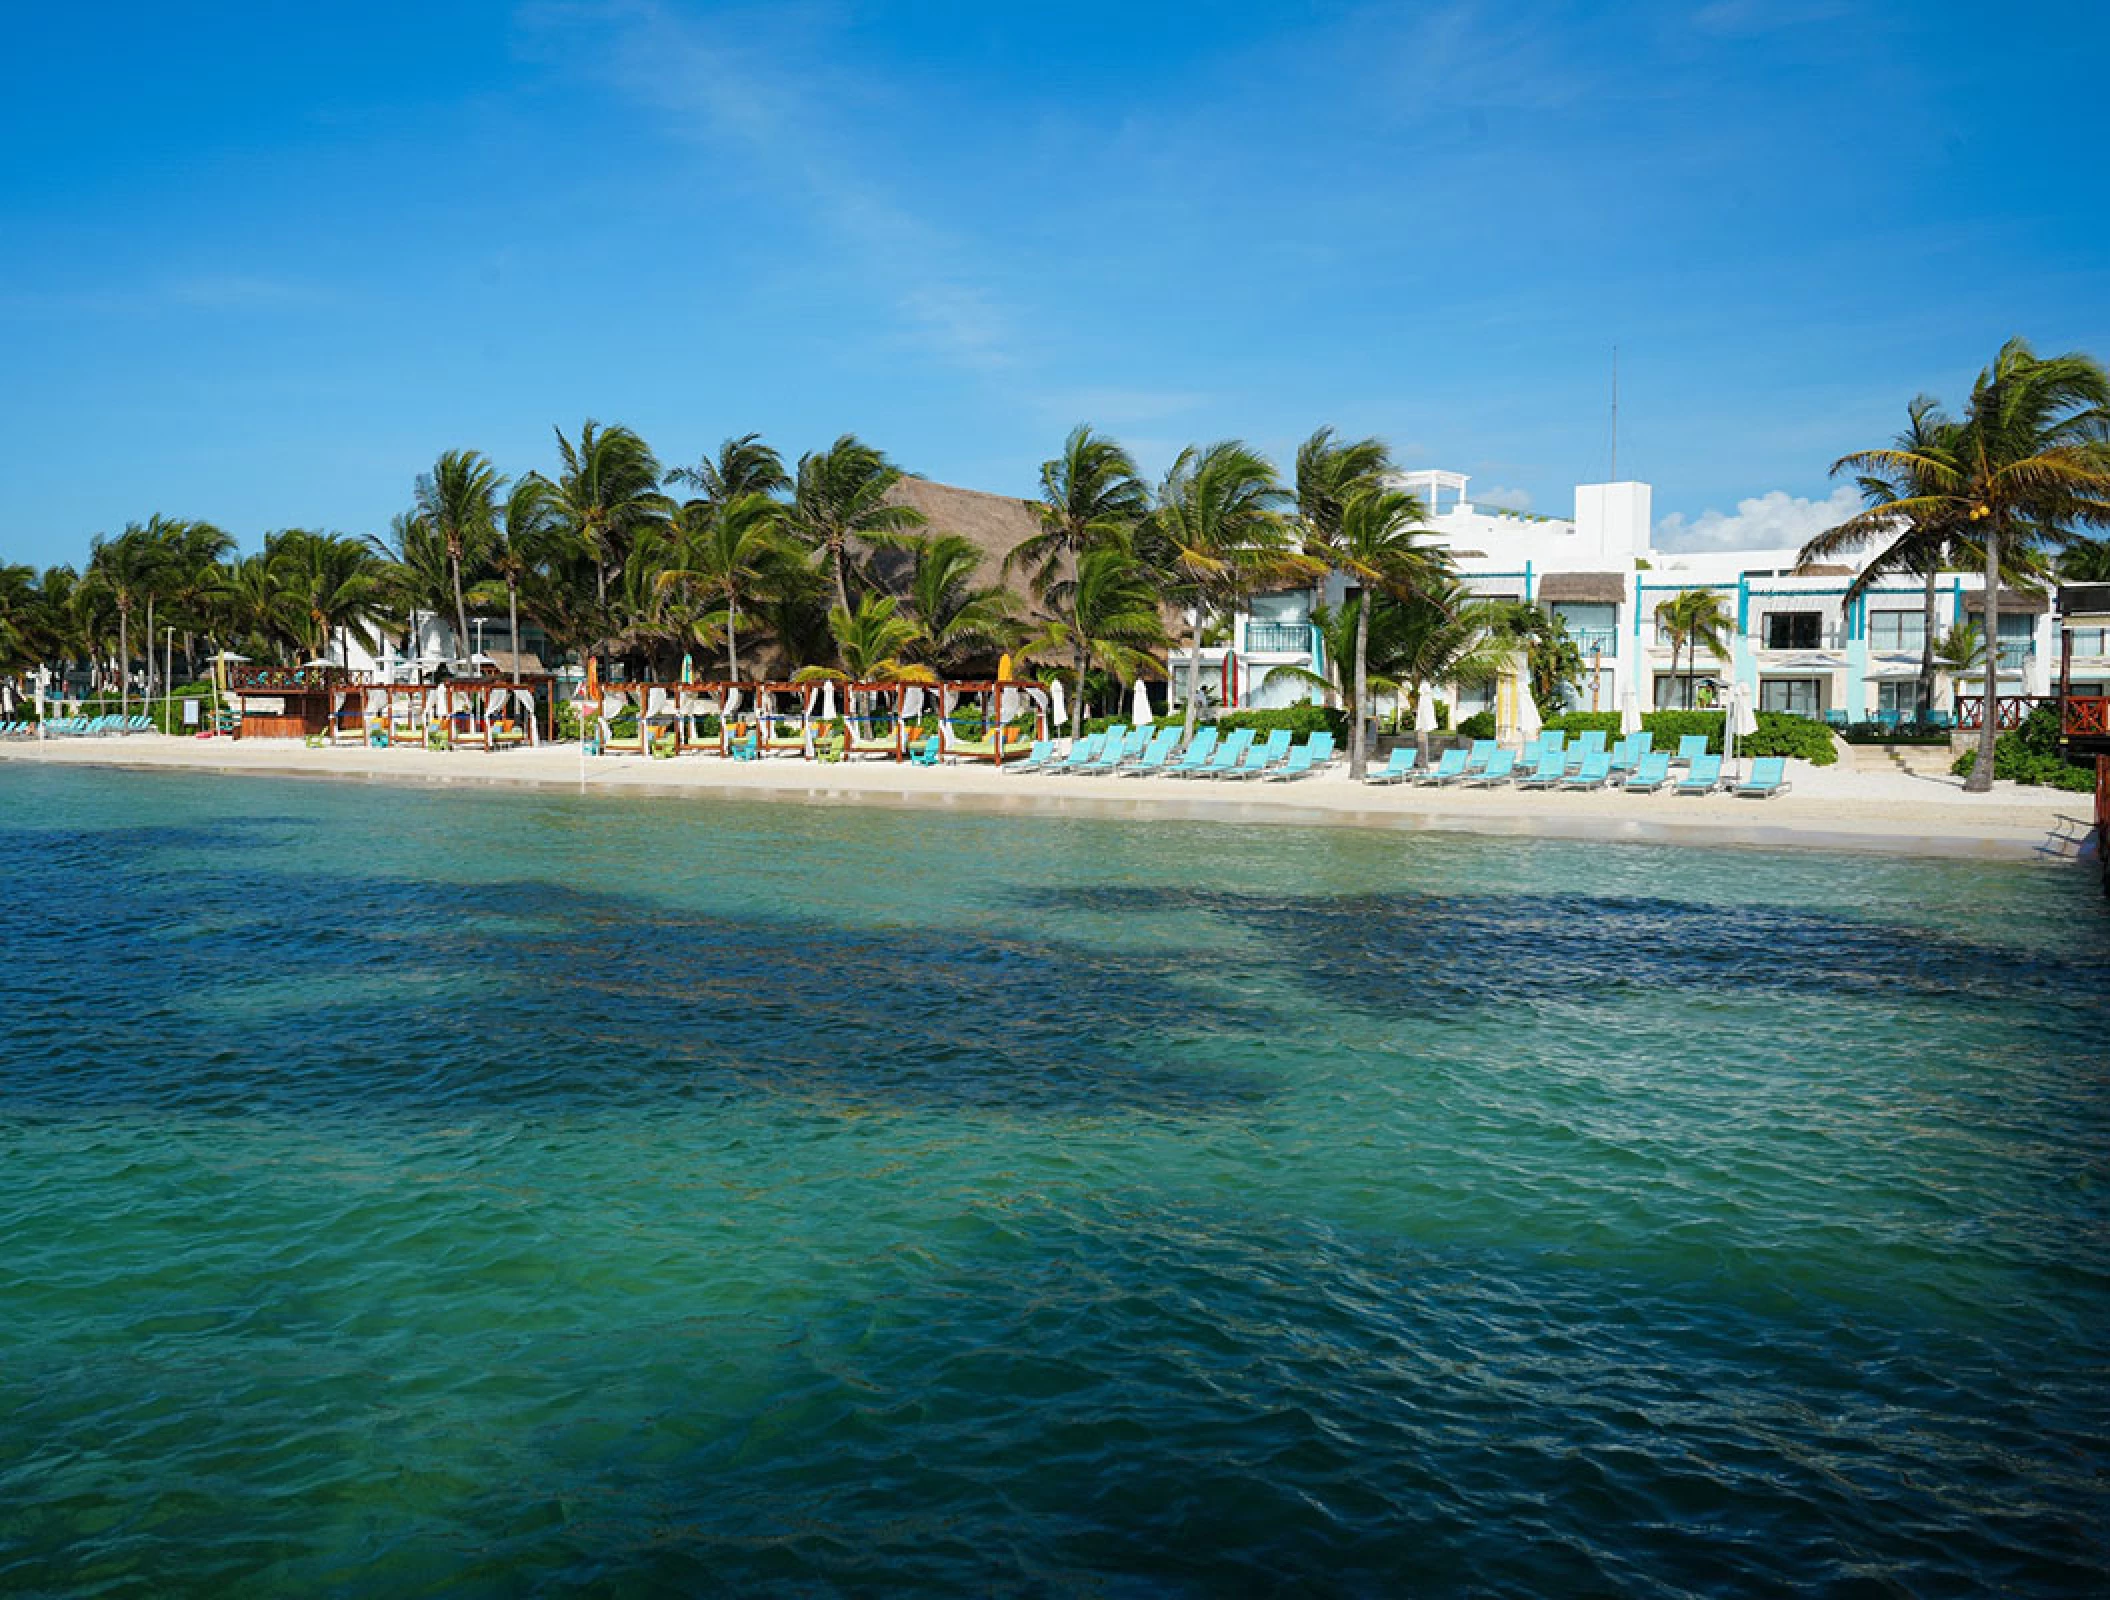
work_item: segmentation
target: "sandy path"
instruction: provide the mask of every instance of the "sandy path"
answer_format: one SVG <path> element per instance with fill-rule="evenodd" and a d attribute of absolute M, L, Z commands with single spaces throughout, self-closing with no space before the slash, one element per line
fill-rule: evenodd
<path fill-rule="evenodd" d="M 199 740 L 142 736 L 0 744 L 0 760 L 405 782 L 512 784 L 616 793 L 691 793 L 829 803 L 956 807 L 1137 818 L 1170 816 L 1240 823 L 1277 822 L 1774 847 L 1796 845 L 1907 854 L 2032 858 L 2060 818 L 2085 816 L 2088 797 L 2003 783 L 1987 796 L 1964 795 L 1959 779 L 1915 775 L 1885 767 L 1788 765 L 1793 792 L 1764 801 L 1670 794 L 1487 792 L 1353 785 L 1341 767 L 1295 783 L 1231 783 L 1001 774 L 979 765 L 927 768 L 881 761 L 824 765 L 794 760 L 736 763 L 695 755 L 665 761 L 613 756 L 582 761 L 575 745 L 488 753 L 352 747 L 317 749 L 286 741 Z"/>

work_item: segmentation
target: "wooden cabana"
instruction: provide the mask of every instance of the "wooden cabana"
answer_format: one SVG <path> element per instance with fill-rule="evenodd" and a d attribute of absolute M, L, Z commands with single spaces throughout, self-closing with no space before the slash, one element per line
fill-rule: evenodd
<path fill-rule="evenodd" d="M 241 712 L 235 731 L 236 738 L 303 738 L 328 735 L 340 695 L 363 684 L 361 677 L 337 666 L 277 667 L 229 660 L 225 662 L 226 690 Z"/>
<path fill-rule="evenodd" d="M 446 681 L 434 686 L 428 704 L 427 744 L 451 749 L 474 748 L 490 751 L 540 744 L 546 699 L 551 726 L 555 717 L 554 679 L 535 682 L 486 677 Z M 433 735 L 434 726 L 442 733 L 437 741 Z"/>
<path fill-rule="evenodd" d="M 938 687 L 940 758 L 958 761 L 987 761 L 998 765 L 1029 753 L 1034 740 L 1048 738 L 1049 691 L 1035 681 L 1007 679 L 975 682 L 945 682 Z M 954 719 L 961 707 L 978 702 L 984 733 L 978 738 L 964 738 L 956 729 Z M 1013 725 L 1030 718 L 1030 729 L 1020 729 Z"/>

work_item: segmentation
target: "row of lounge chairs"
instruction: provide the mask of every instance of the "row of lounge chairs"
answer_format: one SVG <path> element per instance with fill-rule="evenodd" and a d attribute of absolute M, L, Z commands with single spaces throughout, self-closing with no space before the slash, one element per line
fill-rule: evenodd
<path fill-rule="evenodd" d="M 1238 729 L 1226 735 L 1213 728 L 1202 729 L 1182 752 L 1179 747 L 1183 729 L 1116 726 L 1102 734 L 1077 739 L 1067 753 L 1058 753 L 1056 740 L 1037 741 L 1025 759 L 1003 770 L 1067 775 L 1223 781 L 1294 781 L 1314 774 L 1335 759 L 1335 740 L 1331 732 L 1319 731 L 1297 746 L 1288 730 L 1275 730 L 1262 741 L 1252 729 Z"/>
<path fill-rule="evenodd" d="M 1437 787 L 1492 788 L 1512 785 L 1521 790 L 1620 790 L 1650 794 L 1667 788 L 1681 794 L 1708 794 L 1727 789 L 1741 797 L 1766 798 L 1789 790 L 1783 757 L 1758 757 L 1741 783 L 1724 779 L 1721 754 L 1708 754 L 1705 736 L 1684 736 L 1676 752 L 1656 752 L 1646 732 L 1623 738 L 1616 748 L 1606 750 L 1602 733 L 1585 734 L 1572 748 L 1557 734 L 1547 734 L 1518 752 L 1502 749 L 1492 740 L 1477 741 L 1468 749 L 1447 750 L 1435 764 L 1422 765 L 1414 748 L 1395 749 L 1385 766 L 1365 779 L 1372 785 L 1416 784 Z"/>
<path fill-rule="evenodd" d="M 42 726 L 46 736 L 95 737 L 154 732 L 152 717 L 147 714 L 119 715 L 102 715 L 47 718 Z M 0 738 L 35 738 L 39 727 L 35 720 L 0 721 Z"/>

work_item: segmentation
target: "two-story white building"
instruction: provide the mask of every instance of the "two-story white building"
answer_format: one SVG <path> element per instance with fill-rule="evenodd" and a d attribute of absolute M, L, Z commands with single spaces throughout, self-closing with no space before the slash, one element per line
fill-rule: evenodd
<path fill-rule="evenodd" d="M 1651 487 L 1638 481 L 1577 486 L 1573 516 L 1561 518 L 1476 505 L 1464 474 L 1418 469 L 1396 480 L 1429 507 L 1430 540 L 1445 547 L 1472 592 L 1541 606 L 1564 620 L 1586 663 L 1570 704 L 1575 709 L 1618 710 L 1630 688 L 1643 708 L 1677 708 L 1711 697 L 1710 683 L 1741 682 L 1758 707 L 1844 722 L 1912 717 L 1917 711 L 1919 665 L 1925 630 L 1925 582 L 1904 577 L 1880 581 L 1847 603 L 1856 565 L 1800 566 L 1796 549 L 1663 552 L 1654 548 Z M 1325 673 L 1324 643 L 1311 623 L 1315 604 L 1341 601 L 1348 589 L 1337 574 L 1317 588 L 1257 597 L 1203 659 L 1203 686 L 1224 705 L 1281 705 L 1310 696 L 1303 682 L 1270 672 L 1282 664 Z M 2055 691 L 2061 642 L 2048 595 L 2002 592 L 1998 627 L 2004 694 L 2046 695 Z M 1689 662 L 1657 619 L 1663 603 L 1690 589 L 1712 592 L 1726 621 L 1720 653 L 1702 646 Z M 1982 578 L 1945 572 L 1936 584 L 1936 634 L 1984 614 Z M 1492 688 L 1453 684 L 1445 692 L 1461 716 L 1490 704 Z M 1932 710 L 1948 710 L 1955 690 L 1944 675 Z M 2083 649 L 2104 649 L 2101 630 L 2081 632 Z M 1183 691 L 1185 652 L 1174 653 L 1174 682 Z M 2101 658 L 2080 654 L 2076 664 L 2092 674 Z"/>

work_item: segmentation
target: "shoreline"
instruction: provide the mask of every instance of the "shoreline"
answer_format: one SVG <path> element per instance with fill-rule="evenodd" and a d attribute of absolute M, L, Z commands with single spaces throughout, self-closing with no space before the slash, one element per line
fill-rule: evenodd
<path fill-rule="evenodd" d="M 1143 820 L 1162 818 L 1239 825 L 1278 824 L 1776 850 L 1798 848 L 1908 856 L 2017 861 L 2046 859 L 2039 849 L 2060 818 L 2085 810 L 2085 797 L 2003 783 L 1989 796 L 1963 796 L 1958 779 L 1790 764 L 1791 792 L 1767 800 L 1610 792 L 1537 793 L 1351 784 L 1341 767 L 1295 783 L 1233 783 L 1001 774 L 982 764 L 928 768 L 890 762 L 820 764 L 789 760 L 734 764 L 714 757 L 581 759 L 574 745 L 488 753 L 308 746 L 287 741 L 197 740 L 142 733 L 122 741 L 68 740 L 0 745 L 0 762 L 226 775 L 600 793 Z"/>

